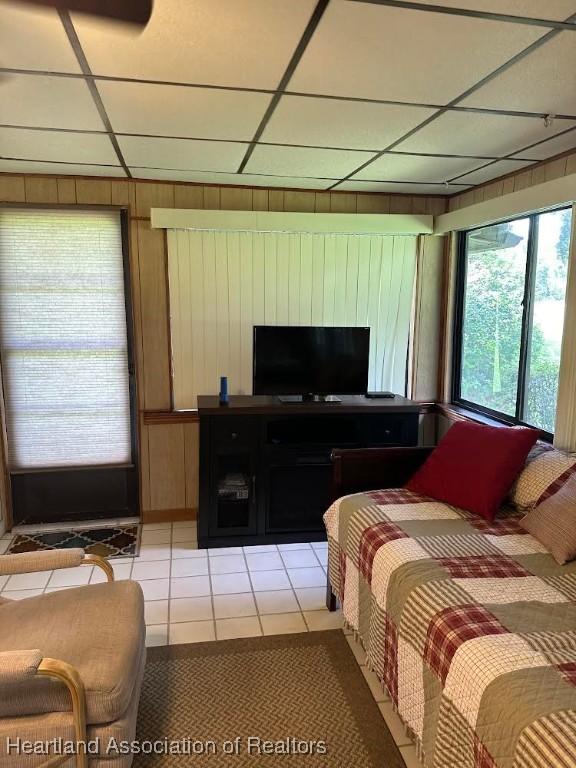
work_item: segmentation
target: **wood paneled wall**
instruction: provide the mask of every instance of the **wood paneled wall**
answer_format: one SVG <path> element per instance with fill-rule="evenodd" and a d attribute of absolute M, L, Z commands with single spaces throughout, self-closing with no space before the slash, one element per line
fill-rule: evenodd
<path fill-rule="evenodd" d="M 96 178 L 0 174 L 0 203 L 127 206 L 130 218 L 130 257 L 137 368 L 142 512 L 149 519 L 169 519 L 193 514 L 198 504 L 198 424 L 168 416 L 153 423 L 145 415 L 147 411 L 170 411 L 172 407 L 167 262 L 165 232 L 149 228 L 151 207 L 310 212 L 441 214 L 446 211 L 446 198 L 440 197 L 333 192 L 324 192 L 217 186 Z"/>
<path fill-rule="evenodd" d="M 533 165 L 524 170 L 520 170 L 508 175 L 476 187 L 468 191 L 450 197 L 448 201 L 448 211 L 454 211 L 478 203 L 497 198 L 545 182 L 571 174 L 576 173 L 576 152 L 569 152 L 548 160 Z"/>

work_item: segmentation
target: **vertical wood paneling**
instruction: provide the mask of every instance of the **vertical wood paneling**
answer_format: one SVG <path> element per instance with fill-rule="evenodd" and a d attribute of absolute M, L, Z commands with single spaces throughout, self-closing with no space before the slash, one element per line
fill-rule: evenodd
<path fill-rule="evenodd" d="M 167 208 L 174 208 L 174 185 L 158 183 L 141 183 L 136 183 L 136 215 L 139 217 L 149 217 L 151 207 Z"/>
<path fill-rule="evenodd" d="M 185 474 L 185 505 L 187 509 L 198 510 L 199 480 L 199 424 L 194 423 L 184 425 L 184 452 Z"/>
<path fill-rule="evenodd" d="M 59 204 L 74 204 L 77 202 L 76 193 L 76 184 L 74 179 L 68 179 L 62 178 L 57 180 L 57 195 Z"/>
<path fill-rule="evenodd" d="M 27 203 L 57 203 L 58 199 L 57 182 L 55 178 L 41 177 L 25 177 L 25 198 Z"/>
<path fill-rule="evenodd" d="M 196 186 L 179 184 L 174 186 L 175 204 L 175 208 L 187 208 L 200 209 L 204 208 L 204 187 L 200 186 Z"/>
<path fill-rule="evenodd" d="M 111 205 L 112 201 L 112 194 L 111 181 L 103 179 L 98 180 L 94 179 L 76 179 L 76 194 L 78 204 L 88 204 Z"/>
<path fill-rule="evenodd" d="M 148 439 L 150 474 L 150 509 L 155 510 L 167 509 L 172 510 L 178 510 L 186 508 L 186 481 L 184 435 L 184 425 L 180 424 L 170 425 L 152 425 L 148 427 Z"/>
<path fill-rule="evenodd" d="M 404 393 L 406 356 L 411 316 L 416 247 L 416 237 L 258 232 L 208 232 L 180 230 L 169 235 L 169 261 L 175 406 L 179 408 L 195 408 L 197 393 L 217 393 L 219 375 L 228 375 L 231 393 L 250 393 L 252 384 L 252 325 L 367 325 L 372 329 L 369 385 L 371 389 L 390 388 Z M 198 285 L 203 288 L 203 303 L 199 301 Z M 201 354 L 197 343 L 199 336 L 204 340 Z"/>
<path fill-rule="evenodd" d="M 3 202 L 13 203 L 18 202 L 25 202 L 26 198 L 25 191 L 25 182 L 24 177 L 4 175 L 0 174 L 0 201 Z"/>

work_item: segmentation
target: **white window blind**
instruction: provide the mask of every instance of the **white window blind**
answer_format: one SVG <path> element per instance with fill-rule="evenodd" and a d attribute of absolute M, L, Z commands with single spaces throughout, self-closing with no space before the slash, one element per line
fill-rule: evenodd
<path fill-rule="evenodd" d="M 127 464 L 131 462 L 130 409 L 124 283 L 120 215 L 109 211 L 4 210 L 0 211 L 0 340 L 10 468 L 17 469 Z"/>
<path fill-rule="evenodd" d="M 254 325 L 370 326 L 371 332 L 369 389 L 404 392 L 416 264 L 417 238 L 412 236 L 337 234 L 319 234 L 291 232 L 168 230 L 168 249 L 174 401 L 176 409 L 196 408 L 198 394 L 216 394 L 220 375 L 228 375 L 231 394 L 252 394 L 252 329 Z"/>

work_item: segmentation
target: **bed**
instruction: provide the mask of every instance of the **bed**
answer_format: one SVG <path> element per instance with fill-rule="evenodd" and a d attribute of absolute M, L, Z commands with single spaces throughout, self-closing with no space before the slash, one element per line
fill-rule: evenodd
<path fill-rule="evenodd" d="M 401 488 L 350 494 L 336 500 L 324 515 L 329 545 L 329 582 L 342 607 L 345 620 L 367 652 L 367 663 L 375 671 L 415 744 L 422 764 L 435 768 L 543 768 L 576 766 L 576 561 L 560 567 L 543 546 L 519 526 L 523 504 L 505 507 L 493 523 Z M 516 494 L 521 497 L 553 492 L 548 479 L 536 481 L 533 475 Z M 564 466 L 555 468 L 556 475 L 564 472 Z"/>

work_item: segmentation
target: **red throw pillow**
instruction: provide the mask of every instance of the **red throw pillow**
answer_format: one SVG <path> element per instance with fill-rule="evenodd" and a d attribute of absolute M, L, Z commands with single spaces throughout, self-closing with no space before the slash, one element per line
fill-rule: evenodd
<path fill-rule="evenodd" d="M 493 519 L 515 479 L 524 465 L 527 455 L 539 436 L 538 430 L 521 427 L 493 427 L 471 422 L 455 422 L 423 465 L 405 486 L 412 491 L 469 511 L 489 520 Z"/>

